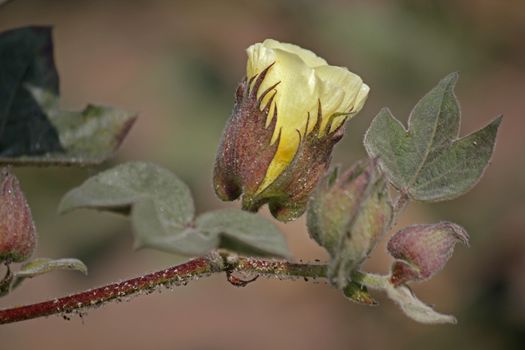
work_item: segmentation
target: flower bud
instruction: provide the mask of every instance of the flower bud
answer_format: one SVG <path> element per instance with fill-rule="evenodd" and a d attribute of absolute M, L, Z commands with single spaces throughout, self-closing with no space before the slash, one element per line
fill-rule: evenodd
<path fill-rule="evenodd" d="M 310 194 L 329 165 L 332 149 L 342 136 L 344 122 L 359 112 L 367 98 L 369 87 L 362 82 L 361 78 L 342 67 L 331 66 L 312 52 L 293 45 L 269 39 L 248 47 L 247 75 L 238 87 L 233 113 L 225 128 L 217 155 L 214 173 L 214 185 L 217 195 L 223 200 L 234 200 L 242 196 L 243 209 L 255 211 L 268 202 L 272 214 L 279 220 L 286 221 L 299 217 L 304 211 Z"/>
<path fill-rule="evenodd" d="M 468 246 L 468 235 L 463 228 L 455 224 L 448 222 L 441 222 L 436 224 L 413 225 L 405 228 L 397 232 L 390 240 L 387 247 L 388 251 L 396 260 L 392 265 L 391 278 L 392 284 L 398 285 L 413 281 L 421 281 L 430 278 L 442 269 L 453 254 L 454 246 L 458 241 Z"/>
<path fill-rule="evenodd" d="M 328 251 L 332 259 L 329 267 L 328 276 L 338 288 L 345 288 L 350 280 L 351 273 L 359 267 L 375 245 L 379 237 L 383 234 L 390 223 L 392 215 L 392 210 L 388 195 L 385 179 L 377 169 L 375 160 L 367 162 L 359 162 L 341 176 L 337 178 L 337 171 L 333 171 L 323 179 L 311 198 L 308 209 L 307 218 L 308 229 L 311 237 Z"/>
<path fill-rule="evenodd" d="M 36 245 L 36 230 L 32 218 L 31 212 L 17 179 L 7 168 L 0 169 L 0 262 L 21 262 L 27 260 L 32 254 Z"/>

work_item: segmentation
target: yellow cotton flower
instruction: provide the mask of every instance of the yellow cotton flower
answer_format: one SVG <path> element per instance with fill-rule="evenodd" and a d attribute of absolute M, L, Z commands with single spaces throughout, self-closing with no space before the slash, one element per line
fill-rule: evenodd
<path fill-rule="evenodd" d="M 261 109 L 265 106 L 271 96 L 275 94 L 270 107 L 267 123 L 275 116 L 275 111 L 278 111 L 276 127 L 271 141 L 275 143 L 280 132 L 281 138 L 274 159 L 267 171 L 266 177 L 259 191 L 271 184 L 282 172 L 293 158 L 298 147 L 301 137 L 312 131 L 316 122 L 319 103 L 322 111 L 320 131 L 320 136 L 324 133 L 331 116 L 343 114 L 333 119 L 330 128 L 331 132 L 335 129 L 349 117 L 354 115 L 361 110 L 367 97 L 369 88 L 360 77 L 343 67 L 333 66 L 328 65 L 326 61 L 310 51 L 292 44 L 282 43 L 272 39 L 268 39 L 261 43 L 254 44 L 248 48 L 247 77 L 255 77 L 272 64 L 257 93 L 258 98 L 267 89 L 278 83 L 262 101 Z M 305 130 L 308 122 L 309 128 Z"/>
<path fill-rule="evenodd" d="M 268 39 L 263 42 L 252 45 L 247 50 L 248 58 L 245 78 L 239 86 L 232 116 L 226 127 L 217 156 L 214 178 L 216 192 L 222 200 L 232 200 L 243 195 L 243 208 L 256 211 L 263 203 L 269 203 L 271 212 L 280 220 L 289 220 L 302 215 L 309 195 L 328 166 L 333 145 L 342 137 L 342 124 L 362 109 L 370 89 L 360 77 L 343 67 L 332 66 L 312 52 L 293 45 Z"/>

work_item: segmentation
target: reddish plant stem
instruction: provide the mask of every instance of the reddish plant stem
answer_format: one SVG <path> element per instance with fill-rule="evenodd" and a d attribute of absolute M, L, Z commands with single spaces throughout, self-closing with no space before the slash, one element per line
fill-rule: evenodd
<path fill-rule="evenodd" d="M 56 314 L 65 314 L 91 307 L 99 306 L 109 301 L 125 297 L 140 292 L 145 292 L 150 291 L 159 286 L 174 284 L 182 284 L 198 275 L 202 275 L 213 272 L 214 263 L 207 257 L 200 257 L 192 260 L 180 265 L 132 279 L 60 298 L 30 305 L 18 307 L 10 309 L 0 310 L 0 324 L 16 322 Z"/>
<path fill-rule="evenodd" d="M 299 277 L 304 278 L 326 278 L 327 265 L 317 264 L 293 263 L 283 260 L 267 259 L 263 259 L 244 257 L 234 257 L 234 264 L 231 265 L 232 271 L 254 273 L 267 277 L 288 278 L 295 278 Z M 228 266 L 228 258 L 226 257 L 225 261 Z"/>
<path fill-rule="evenodd" d="M 215 252 L 203 257 L 199 257 L 177 266 L 139 277 L 63 297 L 34 304 L 4 310 L 0 310 L 0 324 L 12 323 L 57 314 L 66 315 L 75 312 L 82 312 L 86 309 L 102 305 L 108 302 L 137 294 L 150 292 L 161 286 L 184 285 L 195 278 L 206 276 L 218 272 L 242 272 L 259 274 L 266 277 L 293 278 L 299 277 L 308 278 L 322 278 L 326 276 L 326 266 L 318 264 L 296 264 L 281 260 L 242 257 L 225 252 Z"/>

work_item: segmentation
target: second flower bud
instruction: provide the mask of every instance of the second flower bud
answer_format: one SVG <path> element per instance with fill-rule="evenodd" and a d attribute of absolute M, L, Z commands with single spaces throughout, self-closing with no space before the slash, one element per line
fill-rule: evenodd
<path fill-rule="evenodd" d="M 329 252 L 331 259 L 328 273 L 331 282 L 339 288 L 345 288 L 351 280 L 351 273 L 358 269 L 390 224 L 392 216 L 392 209 L 389 198 L 385 179 L 376 166 L 376 162 L 371 160 L 366 162 L 359 162 L 346 172 L 339 176 L 337 169 L 328 174 L 321 182 L 310 201 L 307 216 L 308 229 L 311 237 Z"/>

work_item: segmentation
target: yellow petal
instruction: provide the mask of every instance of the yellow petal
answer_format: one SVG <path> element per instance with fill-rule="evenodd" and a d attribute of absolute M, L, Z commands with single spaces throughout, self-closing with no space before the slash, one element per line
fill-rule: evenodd
<path fill-rule="evenodd" d="M 267 124 L 277 115 L 276 126 L 271 143 L 275 143 L 280 134 L 280 139 L 275 156 L 268 168 L 264 179 L 258 191 L 262 191 L 273 182 L 285 169 L 289 165 L 297 151 L 301 138 L 313 129 L 317 121 L 319 102 L 321 105 L 322 117 L 319 137 L 323 135 L 331 116 L 335 114 L 349 114 L 334 118 L 329 128 L 330 132 L 336 129 L 350 116 L 354 116 L 362 107 L 369 90 L 360 77 L 343 67 L 329 66 L 325 60 L 319 57 L 314 53 L 292 44 L 282 43 L 272 39 L 268 39 L 261 43 L 254 44 L 248 48 L 247 77 L 251 78 L 259 74 L 272 64 L 257 92 L 258 98 L 269 88 L 278 83 L 273 92 L 266 95 L 261 104 L 261 109 L 265 107 L 272 96 L 273 98 L 268 117 Z"/>
<path fill-rule="evenodd" d="M 322 58 L 318 56 L 310 50 L 304 49 L 296 45 L 287 43 L 282 43 L 277 41 L 273 39 L 267 39 L 261 44 L 264 46 L 271 49 L 279 49 L 293 54 L 301 58 L 301 59 L 307 66 L 312 67 L 322 66 L 327 65 L 327 62 Z"/>
<path fill-rule="evenodd" d="M 367 99 L 370 89 L 368 85 L 364 84 L 361 87 L 353 107 L 352 112 L 353 115 L 357 114 L 363 107 Z"/>
<path fill-rule="evenodd" d="M 355 100 L 363 83 L 361 78 L 344 67 L 330 66 L 323 66 L 316 68 L 316 72 L 321 82 L 322 87 L 320 97 L 322 107 L 323 117 L 321 124 L 321 135 L 323 134 L 331 115 L 338 113 L 348 113 L 352 108 Z M 337 129 L 346 118 L 345 115 L 334 119 L 329 131 Z"/>

